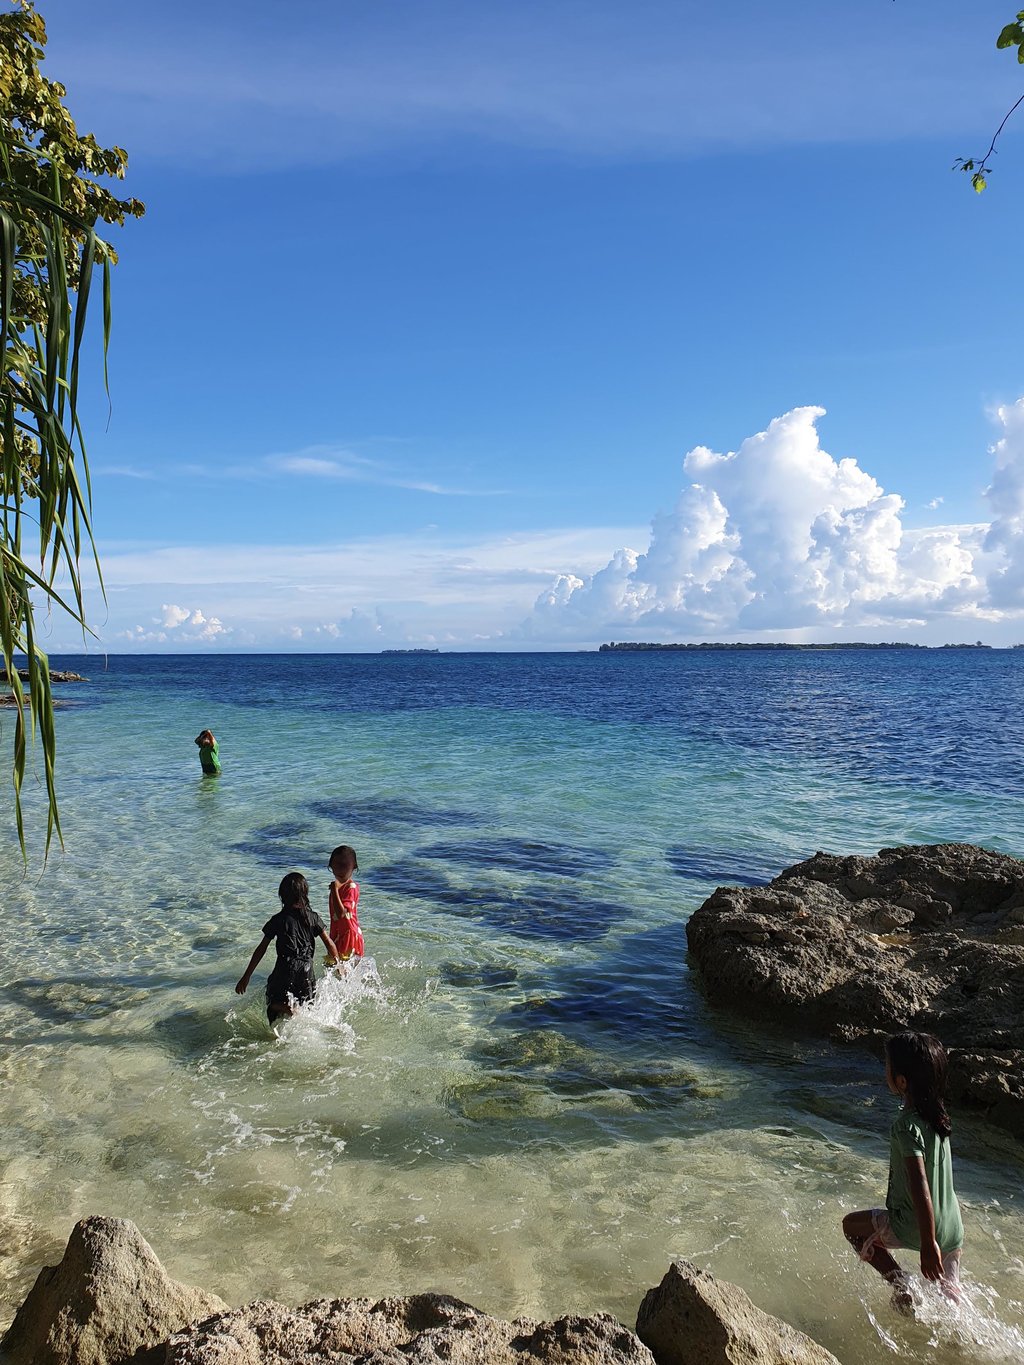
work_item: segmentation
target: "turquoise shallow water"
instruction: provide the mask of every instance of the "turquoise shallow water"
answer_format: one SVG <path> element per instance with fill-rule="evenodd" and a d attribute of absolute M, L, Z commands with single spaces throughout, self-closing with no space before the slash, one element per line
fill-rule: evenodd
<path fill-rule="evenodd" d="M 691 1256 L 818 1337 L 850 1365 L 903 1355 L 916 1360 L 1019 1359 L 1024 1352 L 1024 1249 L 1020 1149 L 978 1123 L 961 1122 L 955 1144 L 973 1305 L 956 1321 L 940 1311 L 913 1325 L 893 1317 L 875 1280 L 841 1244 L 842 1212 L 883 1200 L 889 1101 L 872 1060 L 711 1013 L 685 966 L 685 916 L 718 884 L 766 878 L 816 848 L 870 852 L 889 843 L 965 839 L 1024 854 L 1024 650 L 804 654 L 151 658 L 64 661 L 92 678 L 60 689 L 60 784 L 67 850 L 24 874 L 7 814 L 0 1064 L 8 1117 L 0 1136 L 0 1264 L 8 1313 L 78 1215 L 101 1211 L 135 1218 L 175 1274 L 217 1288 L 227 1299 L 449 1290 L 496 1314 L 610 1310 L 628 1322 L 673 1255 Z M 344 983 L 329 981 L 311 1010 L 274 1038 L 265 1025 L 258 979 L 244 1000 L 232 993 L 286 870 L 302 869 L 325 908 L 328 851 L 343 840 L 358 848 L 368 961 Z M 207 724 L 218 734 L 225 772 L 202 781 L 192 737 Z"/>

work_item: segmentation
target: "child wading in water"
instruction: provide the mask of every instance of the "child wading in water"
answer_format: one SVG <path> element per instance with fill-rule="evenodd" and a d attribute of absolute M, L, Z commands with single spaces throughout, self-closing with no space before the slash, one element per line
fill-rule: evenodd
<path fill-rule="evenodd" d="M 205 729 L 195 738 L 194 742 L 200 749 L 200 758 L 202 770 L 205 776 L 215 776 L 220 774 L 221 770 L 218 744 L 213 734 L 209 729 Z"/>
<path fill-rule="evenodd" d="M 272 1026 L 277 1019 L 291 1017 L 298 1006 L 312 999 L 315 991 L 313 960 L 316 937 L 320 938 L 328 950 L 329 960 L 332 964 L 338 960 L 334 947 L 327 935 L 324 923 L 312 910 L 309 903 L 309 887 L 305 877 L 295 871 L 286 875 L 278 888 L 283 908 L 263 926 L 263 939 L 255 950 L 245 971 L 235 988 L 236 993 L 244 994 L 255 969 L 264 956 L 271 941 L 276 940 L 277 961 L 268 980 L 266 991 L 268 1020 Z"/>
<path fill-rule="evenodd" d="M 905 1032 L 890 1038 L 886 1045 L 886 1079 L 891 1092 L 903 1098 L 903 1106 L 890 1131 L 890 1173 L 885 1208 L 849 1213 L 843 1220 L 843 1232 L 861 1257 L 895 1287 L 894 1306 L 907 1311 L 912 1305 L 908 1275 L 889 1252 L 897 1247 L 919 1250 L 922 1276 L 938 1283 L 950 1298 L 958 1299 L 963 1226 L 960 1209 L 953 1187 L 950 1142 L 951 1123 L 945 1105 L 947 1056 L 939 1040 L 928 1034 Z"/>
<path fill-rule="evenodd" d="M 334 949 L 341 960 L 346 961 L 353 956 L 360 957 L 364 956 L 364 939 L 358 922 L 357 909 L 360 891 L 359 885 L 352 880 L 353 874 L 358 868 L 356 853 L 350 846 L 343 845 L 336 848 L 331 855 L 328 865 L 335 878 L 331 885 L 329 896 L 330 934 Z"/>

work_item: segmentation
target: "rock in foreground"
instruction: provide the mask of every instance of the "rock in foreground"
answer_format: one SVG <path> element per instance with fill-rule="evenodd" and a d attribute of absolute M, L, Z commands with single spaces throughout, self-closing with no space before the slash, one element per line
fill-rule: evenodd
<path fill-rule="evenodd" d="M 654 1365 L 653 1357 L 637 1337 L 609 1315 L 572 1316 L 541 1324 L 525 1319 L 505 1321 L 488 1316 L 457 1299 L 439 1294 L 422 1294 L 405 1298 L 316 1300 L 293 1310 L 276 1303 L 256 1301 L 232 1313 L 219 1315 L 174 1335 L 167 1346 L 166 1365 L 343 1365 L 479 1365 L 525 1365 L 536 1361 L 549 1365 Z"/>
<path fill-rule="evenodd" d="M 635 1335 L 610 1315 L 566 1316 L 551 1322 L 497 1320 L 450 1296 L 433 1293 L 381 1299 L 317 1299 L 295 1309 L 260 1300 L 230 1311 L 217 1297 L 171 1281 L 133 1223 L 95 1216 L 76 1225 L 60 1266 L 44 1269 L 0 1345 L 2 1365 L 784 1365 L 837 1365 L 833 1356 L 796 1330 L 757 1309 L 742 1291 L 682 1261 L 673 1265 L 659 1287 L 644 1298 Z"/>
<path fill-rule="evenodd" d="M 181 1326 L 227 1308 L 218 1297 L 172 1281 L 134 1223 L 120 1219 L 92 1216 L 75 1225 L 60 1265 L 43 1269 L 0 1345 L 0 1360 L 6 1365 L 144 1365 L 163 1361 L 163 1352 L 154 1350 Z"/>
<path fill-rule="evenodd" d="M 720 1280 L 685 1261 L 673 1262 L 658 1288 L 651 1289 L 642 1301 L 637 1320 L 637 1335 L 649 1347 L 659 1365 L 840 1365 L 831 1353 L 803 1333 L 756 1307 L 741 1288 Z"/>
<path fill-rule="evenodd" d="M 711 1000 L 765 1018 L 780 1018 L 845 1041 L 861 1041 L 877 1050 L 886 1034 L 906 1028 L 935 1032 L 950 1049 L 950 1094 L 954 1102 L 980 1110 L 992 1121 L 1024 1138 L 1024 861 L 969 845 L 947 844 L 884 849 L 875 857 L 840 857 L 821 853 L 780 873 L 766 888 L 720 888 L 693 914 L 686 929 L 690 950 Z"/>

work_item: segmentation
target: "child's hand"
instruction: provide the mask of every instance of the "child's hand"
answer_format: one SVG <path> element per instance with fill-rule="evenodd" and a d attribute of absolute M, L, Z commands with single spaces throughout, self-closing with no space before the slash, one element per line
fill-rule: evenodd
<path fill-rule="evenodd" d="M 943 1263 L 941 1251 L 937 1243 L 933 1241 L 929 1244 L 923 1244 L 921 1250 L 921 1273 L 926 1280 L 936 1281 L 943 1278 Z"/>
<path fill-rule="evenodd" d="M 242 977 L 235 986 L 235 993 L 241 995 L 246 992 L 249 981 L 247 977 Z"/>

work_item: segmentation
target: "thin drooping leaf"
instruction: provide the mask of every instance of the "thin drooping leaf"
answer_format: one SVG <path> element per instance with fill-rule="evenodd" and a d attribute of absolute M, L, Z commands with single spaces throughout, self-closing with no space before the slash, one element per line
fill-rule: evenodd
<path fill-rule="evenodd" d="M 105 151 L 93 138 L 80 136 L 63 102 L 64 87 L 43 77 L 38 69 L 47 34 L 31 0 L 0 0 L 0 545 L 0 669 L 5 669 L 14 703 L 13 784 L 18 838 L 25 854 L 26 834 L 22 801 L 31 741 L 38 741 L 47 798 L 46 849 L 61 835 L 55 780 L 56 730 L 47 656 L 39 642 L 34 612 L 41 605 L 58 609 L 87 632 L 81 559 L 87 547 L 99 571 L 90 515 L 91 485 L 78 406 L 92 280 L 97 261 L 103 270 L 103 376 L 109 397 L 107 354 L 111 323 L 110 268 L 117 255 L 95 232 L 97 222 L 120 223 L 145 211 L 139 201 L 117 199 L 102 183 L 104 177 L 123 178 L 127 155 L 117 147 Z M 16 666 L 23 657 L 26 677 L 23 683 Z"/>

